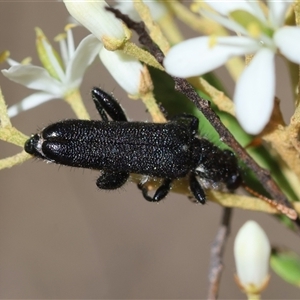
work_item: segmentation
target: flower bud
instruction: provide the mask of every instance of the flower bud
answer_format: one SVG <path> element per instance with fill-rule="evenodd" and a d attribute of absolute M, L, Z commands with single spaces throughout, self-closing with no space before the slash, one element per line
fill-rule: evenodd
<path fill-rule="evenodd" d="M 96 1 L 82 0 L 64 0 L 66 7 L 71 15 L 72 16 L 92 33 L 101 41 L 103 41 L 103 38 L 108 37 L 123 41 L 125 38 L 125 34 L 123 25 L 121 21 L 115 17 L 112 13 L 108 11 L 104 8 L 109 6 L 106 1 L 100 0 Z"/>
<path fill-rule="evenodd" d="M 235 239 L 234 248 L 234 253 L 236 265 L 238 282 L 242 289 L 248 294 L 259 294 L 265 287 L 269 278 L 269 274 L 268 270 L 270 253 L 270 244 L 267 235 L 259 225 L 254 221 L 247 221 L 240 229 Z"/>

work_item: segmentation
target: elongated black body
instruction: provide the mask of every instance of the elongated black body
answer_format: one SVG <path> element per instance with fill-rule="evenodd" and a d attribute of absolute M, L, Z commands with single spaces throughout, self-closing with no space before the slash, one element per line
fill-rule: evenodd
<path fill-rule="evenodd" d="M 175 178 L 185 176 L 193 166 L 197 163 L 193 155 L 193 138 L 188 130 L 187 126 L 178 122 L 172 122 L 164 124 L 160 124 L 136 122 L 120 122 L 112 121 L 108 122 L 98 121 L 72 120 L 67 120 L 50 125 L 42 131 L 41 136 L 36 135 L 34 139 L 36 141 L 42 138 L 41 152 L 45 158 L 60 164 L 70 166 L 112 171 L 118 170 L 128 172 L 154 176 Z M 27 146 L 25 151 L 29 150 Z"/>
<path fill-rule="evenodd" d="M 196 134 L 198 127 L 198 119 L 191 115 L 181 115 L 168 122 L 162 124 L 141 122 L 128 122 L 123 111 L 115 99 L 101 90 L 94 88 L 92 94 L 94 101 L 103 121 L 73 120 L 66 120 L 52 124 L 45 128 L 39 133 L 34 135 L 26 142 L 25 147 L 26 152 L 46 160 L 63 165 L 101 170 L 102 174 L 97 181 L 98 187 L 105 189 L 113 189 L 122 186 L 128 178 L 130 173 L 134 173 L 162 178 L 164 182 L 153 197 L 148 196 L 142 182 L 139 186 L 145 198 L 150 201 L 159 201 L 169 192 L 173 180 L 190 174 L 190 189 L 197 200 L 203 203 L 205 202 L 205 195 L 196 176 L 215 182 L 224 183 L 230 191 L 236 188 L 241 184 L 241 178 L 237 162 L 233 153 L 228 150 L 223 151 L 205 139 L 198 138 Z M 115 120 L 109 122 L 107 114 Z"/>

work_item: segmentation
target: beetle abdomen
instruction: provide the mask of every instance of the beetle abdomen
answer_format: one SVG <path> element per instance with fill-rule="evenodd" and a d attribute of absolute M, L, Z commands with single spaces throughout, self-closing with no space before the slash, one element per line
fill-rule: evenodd
<path fill-rule="evenodd" d="M 191 147 L 193 136 L 191 136 L 190 131 L 185 125 L 172 122 L 161 124 L 134 122 L 111 122 L 76 120 L 66 120 L 51 125 L 45 128 L 40 135 L 41 151 L 46 158 L 59 164 L 103 170 L 120 171 L 149 175 L 160 177 L 170 177 L 171 173 L 173 178 L 184 176 L 192 167 L 191 154 Z"/>

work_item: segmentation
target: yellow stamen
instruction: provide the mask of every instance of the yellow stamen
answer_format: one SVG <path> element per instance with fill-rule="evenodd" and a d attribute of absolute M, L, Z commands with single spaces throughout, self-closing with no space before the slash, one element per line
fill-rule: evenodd
<path fill-rule="evenodd" d="M 22 65 L 27 65 L 31 63 L 32 59 L 31 57 L 28 57 L 24 58 L 21 62 Z"/>
<path fill-rule="evenodd" d="M 258 38 L 262 33 L 261 28 L 256 22 L 252 22 L 250 23 L 249 23 L 247 27 L 247 31 L 248 31 L 250 36 L 254 38 Z"/>
<path fill-rule="evenodd" d="M 62 33 L 58 34 L 58 35 L 54 37 L 54 41 L 57 42 L 61 41 L 62 40 L 66 39 L 66 34 L 65 33 Z"/>
<path fill-rule="evenodd" d="M 77 25 L 73 23 L 70 23 L 66 25 L 64 29 L 66 31 L 67 31 L 73 28 L 77 27 Z"/>
<path fill-rule="evenodd" d="M 6 50 L 0 53 L 0 63 L 2 63 L 6 61 L 7 59 L 8 57 L 9 59 L 10 53 L 8 50 Z"/>

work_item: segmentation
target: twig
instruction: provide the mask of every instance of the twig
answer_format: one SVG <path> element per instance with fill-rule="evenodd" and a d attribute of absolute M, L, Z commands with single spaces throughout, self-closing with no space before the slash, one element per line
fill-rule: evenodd
<path fill-rule="evenodd" d="M 209 102 L 198 95 L 191 85 L 184 79 L 174 77 L 175 83 L 175 89 L 188 97 L 204 115 L 210 123 L 215 129 L 218 133 L 221 140 L 232 148 L 238 156 L 255 174 L 266 190 L 277 202 L 292 209 L 294 209 L 286 197 L 281 191 L 277 185 L 273 180 L 269 172 L 258 165 L 253 159 L 236 140 L 233 136 L 228 130 L 222 123 L 218 117 L 211 108 Z M 300 223 L 299 218 L 296 223 L 299 226 Z"/>
<path fill-rule="evenodd" d="M 277 185 L 273 180 L 269 172 L 258 165 L 252 158 L 236 140 L 228 130 L 222 123 L 219 118 L 211 108 L 209 101 L 206 100 L 199 96 L 187 80 L 177 77 L 173 77 L 175 84 L 175 89 L 183 94 L 193 102 L 219 134 L 221 140 L 233 149 L 237 155 L 256 175 L 259 180 L 263 185 L 266 191 L 271 195 L 273 199 L 279 203 L 292 209 L 292 206 L 286 197 L 281 191 Z M 107 7 L 107 10 L 115 14 L 115 16 L 123 21 L 127 26 L 138 34 L 140 43 L 147 48 L 150 53 L 156 58 L 158 62 L 162 64 L 164 57 L 164 55 L 157 45 L 152 40 L 146 30 L 143 22 L 136 22 L 131 20 L 128 16 L 123 14 L 118 10 L 111 7 Z M 300 231 L 300 219 L 298 218 L 294 221 Z"/>
<path fill-rule="evenodd" d="M 210 300 L 217 299 L 218 296 L 219 284 L 223 268 L 222 258 L 224 251 L 226 242 L 229 235 L 230 229 L 230 224 L 232 212 L 232 208 L 223 208 L 223 213 L 221 223 L 214 241 L 211 248 L 211 256 L 209 274 L 209 287 L 207 300 L 208 299 Z"/>

